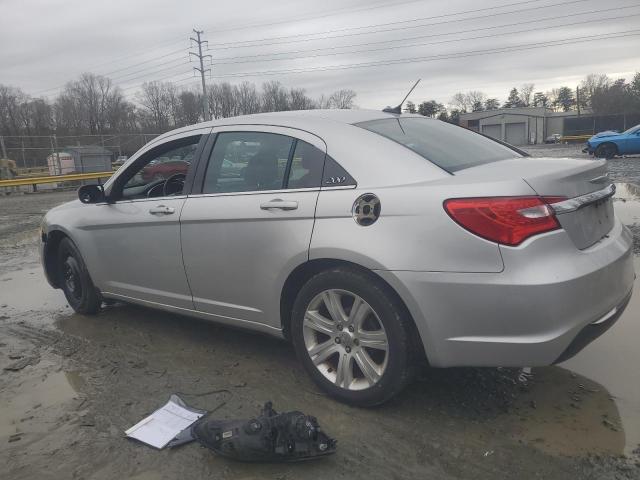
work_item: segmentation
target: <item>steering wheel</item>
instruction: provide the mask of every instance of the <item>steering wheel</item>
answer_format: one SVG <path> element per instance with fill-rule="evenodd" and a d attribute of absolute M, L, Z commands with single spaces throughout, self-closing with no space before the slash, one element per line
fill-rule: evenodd
<path fill-rule="evenodd" d="M 185 173 L 176 173 L 176 174 L 169 176 L 165 181 L 163 185 L 163 196 L 167 196 L 176 194 L 181 193 L 184 188 L 184 185 L 186 177 Z"/>

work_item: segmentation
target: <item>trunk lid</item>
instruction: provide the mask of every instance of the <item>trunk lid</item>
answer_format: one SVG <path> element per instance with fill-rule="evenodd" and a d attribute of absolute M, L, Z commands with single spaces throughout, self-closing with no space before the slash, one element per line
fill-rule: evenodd
<path fill-rule="evenodd" d="M 608 176 L 606 160 L 588 160 L 561 158 L 527 158 L 500 161 L 457 172 L 458 175 L 479 174 L 482 170 L 482 175 L 493 180 L 518 177 L 525 181 L 538 195 L 548 197 L 563 197 L 576 200 L 570 205 L 560 203 L 555 209 L 558 220 L 578 249 L 585 249 L 602 239 L 614 226 L 613 202 L 610 195 L 611 181 Z"/>

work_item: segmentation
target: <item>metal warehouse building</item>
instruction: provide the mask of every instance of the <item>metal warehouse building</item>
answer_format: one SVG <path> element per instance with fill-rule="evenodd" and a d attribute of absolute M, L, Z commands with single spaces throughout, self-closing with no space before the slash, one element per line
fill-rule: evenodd
<path fill-rule="evenodd" d="M 563 134 L 564 122 L 564 116 L 575 116 L 575 112 L 554 112 L 550 109 L 543 107 L 524 107 L 522 108 L 511 108 L 465 113 L 460 116 L 460 125 L 514 145 L 540 144 L 544 142 L 547 137 L 553 134 Z"/>
<path fill-rule="evenodd" d="M 461 114 L 460 119 L 460 125 L 514 145 L 541 144 L 548 137 L 555 134 L 566 136 L 577 136 L 590 135 L 607 130 L 623 131 L 640 123 L 640 113 L 595 115 L 588 109 L 581 109 L 580 113 L 575 111 L 561 112 L 556 112 L 544 107 L 523 107 L 521 108 L 507 108 Z"/>

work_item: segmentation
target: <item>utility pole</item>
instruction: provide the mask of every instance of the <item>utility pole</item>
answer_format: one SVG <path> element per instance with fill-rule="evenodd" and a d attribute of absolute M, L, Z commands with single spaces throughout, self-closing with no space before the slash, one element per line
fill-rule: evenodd
<path fill-rule="evenodd" d="M 211 55 L 203 55 L 202 50 L 202 45 L 205 43 L 209 43 L 205 40 L 201 40 L 201 36 L 205 31 L 193 29 L 193 32 L 196 34 L 197 38 L 190 37 L 190 40 L 196 42 L 198 49 L 198 53 L 193 52 L 189 52 L 190 55 L 196 56 L 199 60 L 200 67 L 193 67 L 196 71 L 200 72 L 201 77 L 203 101 L 203 115 L 205 121 L 211 120 L 205 80 L 205 73 L 211 69 L 205 69 L 203 60 L 207 57 L 212 58 Z"/>
<path fill-rule="evenodd" d="M 580 108 L 580 90 L 578 85 L 576 88 L 576 97 L 577 113 L 579 117 L 581 113 Z"/>

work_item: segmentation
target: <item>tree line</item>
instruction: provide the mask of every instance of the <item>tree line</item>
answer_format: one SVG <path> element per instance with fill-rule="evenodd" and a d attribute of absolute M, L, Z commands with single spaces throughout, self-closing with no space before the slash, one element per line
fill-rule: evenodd
<path fill-rule="evenodd" d="M 200 122 L 204 118 L 202 93 L 192 89 L 179 88 L 171 82 L 145 82 L 134 96 L 135 101 L 128 100 L 122 89 L 106 77 L 85 72 L 76 80 L 67 83 L 59 94 L 52 99 L 32 97 L 19 88 L 0 84 L 0 136 L 88 135 L 122 133 L 160 133 L 175 128 Z M 322 108 L 353 108 L 357 92 L 349 89 L 342 89 L 316 99 L 312 98 L 301 88 L 288 88 L 277 81 L 264 82 L 260 87 L 246 81 L 236 86 L 227 82 L 211 84 L 206 88 L 210 112 L 213 119 L 262 112 Z"/>
<path fill-rule="evenodd" d="M 464 113 L 495 110 L 501 108 L 534 107 L 545 107 L 553 110 L 566 112 L 579 109 L 597 115 L 640 113 L 640 72 L 637 72 L 629 82 L 625 78 L 613 79 L 604 74 L 588 74 L 575 89 L 568 86 L 563 86 L 546 91 L 536 91 L 534 83 L 526 83 L 519 87 L 513 87 L 502 104 L 498 98 L 489 97 L 482 91 L 474 90 L 455 93 L 451 98 L 447 107 L 433 99 L 419 103 L 406 102 L 405 112 L 414 113 L 457 123 L 460 115 Z"/>

